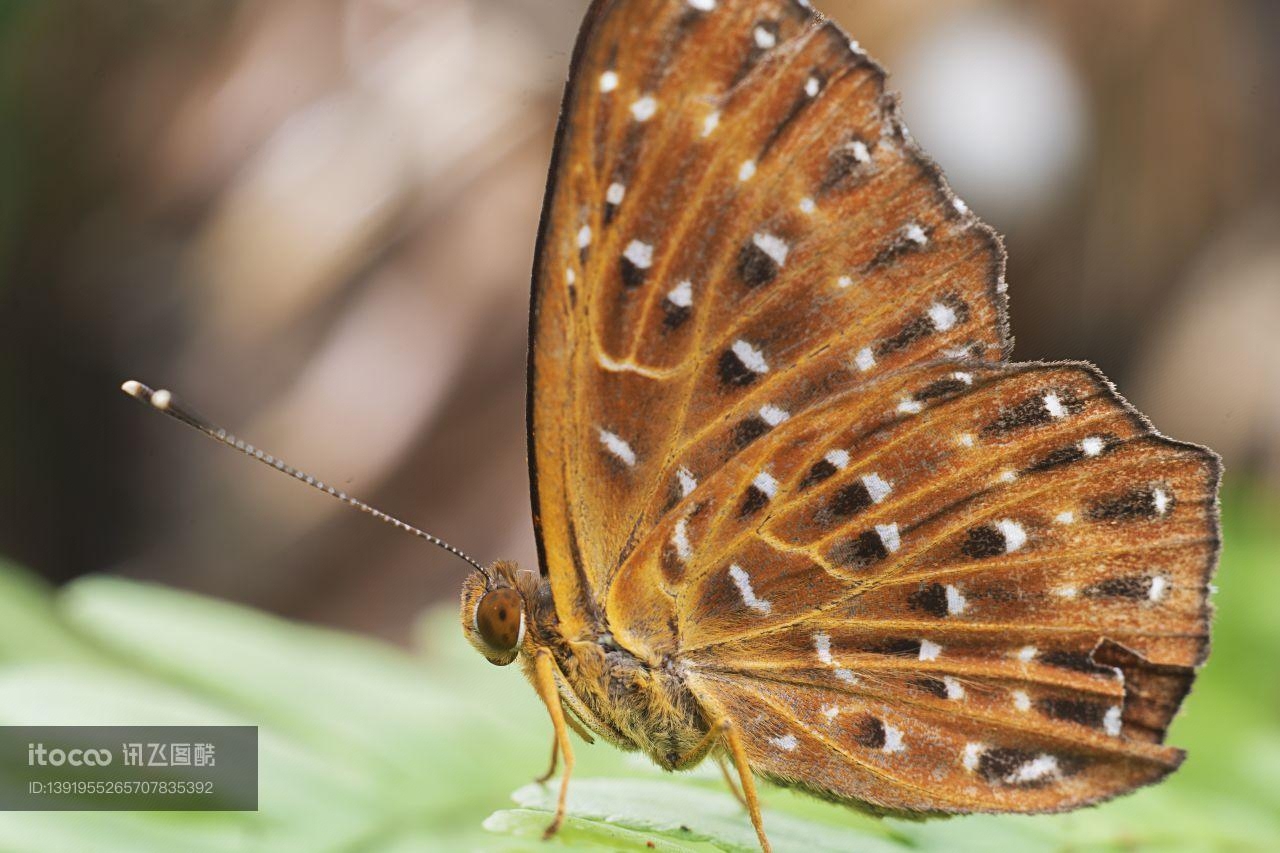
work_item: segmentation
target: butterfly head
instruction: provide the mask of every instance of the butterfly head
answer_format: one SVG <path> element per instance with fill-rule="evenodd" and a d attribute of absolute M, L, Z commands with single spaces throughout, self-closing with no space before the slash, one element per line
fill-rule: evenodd
<path fill-rule="evenodd" d="M 525 596 L 518 585 L 516 564 L 505 561 L 497 561 L 485 573 L 472 572 L 463 584 L 461 617 L 464 632 L 472 645 L 492 664 L 506 666 L 515 660 L 526 637 L 528 616 Z"/>

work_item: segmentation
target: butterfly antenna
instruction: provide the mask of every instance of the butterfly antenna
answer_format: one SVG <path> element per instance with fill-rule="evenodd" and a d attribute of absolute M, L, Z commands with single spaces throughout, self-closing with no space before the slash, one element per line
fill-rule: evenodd
<path fill-rule="evenodd" d="M 437 537 L 377 509 L 289 465 L 280 459 L 214 425 L 183 404 L 168 390 L 154 390 L 134 379 L 122 383 L 121 390 L 132 397 L 158 411 L 195 429 L 217 441 L 242 452 L 248 456 L 286 474 L 392 526 L 410 533 L 435 545 L 464 560 L 488 578 L 488 572 L 479 562 L 452 545 Z"/>

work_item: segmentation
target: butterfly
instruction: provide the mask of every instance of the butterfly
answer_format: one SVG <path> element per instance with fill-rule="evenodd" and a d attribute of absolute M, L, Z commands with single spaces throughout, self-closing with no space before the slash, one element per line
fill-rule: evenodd
<path fill-rule="evenodd" d="M 1206 449 L 1165 439 L 1090 364 L 1010 362 L 1002 240 L 954 195 L 904 127 L 882 70 L 835 25 L 798 0 L 597 0 L 589 9 L 572 58 L 538 238 L 532 294 L 528 380 L 529 458 L 540 575 L 500 562 L 465 583 L 461 623 L 472 643 L 496 665 L 519 660 L 549 710 L 565 768 L 553 830 L 562 822 L 573 755 L 567 728 L 643 752 L 668 771 L 687 768 L 710 756 L 731 762 L 762 847 L 769 849 L 753 777 L 883 813 L 1056 812 L 1097 802 L 1165 778 L 1184 756 L 1161 741 L 1208 651 L 1209 581 L 1218 557 L 1218 458 Z"/>
<path fill-rule="evenodd" d="M 1210 581 L 1219 554 L 1218 458 L 1208 449 L 1163 438 L 1090 364 L 1011 362 L 1002 240 L 950 191 L 938 168 L 909 137 L 880 66 L 803 0 L 594 0 L 579 34 L 563 103 L 537 244 L 530 313 L 528 449 L 539 571 L 476 562 L 445 543 L 323 484 L 183 410 L 168 393 L 129 381 L 124 390 L 224 442 L 468 560 L 475 569 L 462 584 L 461 624 L 468 641 L 495 665 L 519 663 L 548 710 L 554 732 L 548 781 L 564 759 L 552 834 L 563 822 L 574 758 L 568 731 L 642 752 L 667 771 L 717 760 L 768 851 L 755 777 L 877 813 L 918 816 L 987 812 L 1052 813 L 1099 802 L 1165 778 L 1184 758 L 1163 737 L 1209 651 Z"/>

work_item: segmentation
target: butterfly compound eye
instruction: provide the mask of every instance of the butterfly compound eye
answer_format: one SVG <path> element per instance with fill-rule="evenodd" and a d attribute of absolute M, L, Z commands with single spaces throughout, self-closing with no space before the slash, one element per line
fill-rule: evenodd
<path fill-rule="evenodd" d="M 475 627 L 483 641 L 493 650 L 506 652 L 515 651 L 523 639 L 525 628 L 522 597 L 519 592 L 509 587 L 501 587 L 485 593 L 477 606 L 475 616 Z"/>

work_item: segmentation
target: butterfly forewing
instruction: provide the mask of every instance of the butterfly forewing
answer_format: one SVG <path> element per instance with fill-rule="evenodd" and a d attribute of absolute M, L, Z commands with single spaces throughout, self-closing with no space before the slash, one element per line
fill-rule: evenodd
<path fill-rule="evenodd" d="M 879 67 L 804 4 L 779 0 L 595 2 L 577 46 L 553 163 L 535 272 L 530 379 L 530 450 L 541 553 L 565 635 L 596 627 L 640 659 L 681 671 L 708 715 L 726 715 L 741 731 L 753 767 L 776 778 L 843 798 L 901 811 L 1056 810 L 1094 801 L 1154 780 L 1177 765 L 1180 753 L 1158 744 L 1207 649 L 1207 582 L 1217 551 L 1217 461 L 1209 452 L 1158 437 L 1094 369 L 1072 364 L 1008 364 L 1001 243 L 952 193 L 903 128 Z"/>

